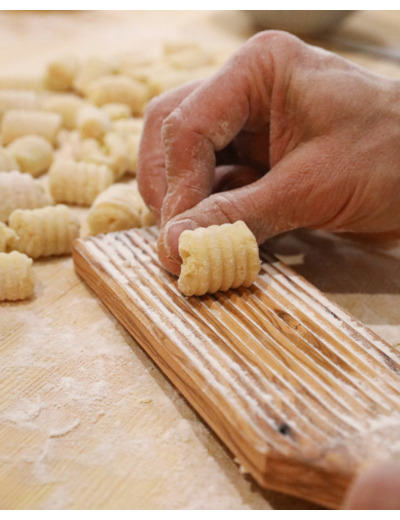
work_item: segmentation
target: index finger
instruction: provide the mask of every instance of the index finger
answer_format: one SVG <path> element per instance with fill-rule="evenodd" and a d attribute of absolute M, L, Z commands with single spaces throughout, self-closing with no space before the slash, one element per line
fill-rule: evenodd
<path fill-rule="evenodd" d="M 228 145 L 243 128 L 256 131 L 268 124 L 272 89 L 275 80 L 274 49 L 277 40 L 281 47 L 282 39 L 289 42 L 293 38 L 272 30 L 250 39 L 221 69 L 187 97 L 180 104 L 165 120 L 163 126 L 163 138 L 165 153 L 168 190 L 162 208 L 162 222 L 164 226 L 168 220 L 198 204 L 211 193 L 215 169 L 215 153 Z"/>
<path fill-rule="evenodd" d="M 153 99 L 149 104 L 146 110 L 144 127 L 140 144 L 137 174 L 137 178 L 139 190 L 145 202 L 159 220 L 160 216 L 162 203 L 167 190 L 167 184 L 165 168 L 165 161 L 161 130 L 163 122 L 168 115 L 179 105 L 181 101 L 191 93 L 197 87 L 200 82 L 196 81 L 179 87 Z"/>

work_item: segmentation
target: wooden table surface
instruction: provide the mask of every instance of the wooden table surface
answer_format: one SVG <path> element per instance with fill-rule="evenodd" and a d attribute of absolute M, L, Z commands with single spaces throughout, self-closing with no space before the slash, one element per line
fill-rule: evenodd
<path fill-rule="evenodd" d="M 318 507 L 304 501 L 261 489 L 248 475 L 241 474 L 232 456 L 134 341 L 75 274 L 70 256 L 34 262 L 37 285 L 35 297 L 26 303 L 0 303 L 0 508 L 166 509 L 306 509 Z M 197 40 L 212 48 L 235 48 L 255 31 L 241 12 L 131 12 L 0 12 L 0 72 L 35 72 L 60 53 L 75 51 L 83 57 L 101 52 L 108 54 L 156 46 L 166 39 Z M 368 240 L 301 230 L 271 241 L 276 252 L 311 282 L 390 343 L 400 345 L 400 243 L 379 243 Z M 336 33 L 338 40 L 365 45 L 400 47 L 400 12 L 354 12 Z M 400 64 L 330 43 L 326 45 L 376 72 L 400 78 Z M 84 218 L 86 211 L 77 211 Z"/>

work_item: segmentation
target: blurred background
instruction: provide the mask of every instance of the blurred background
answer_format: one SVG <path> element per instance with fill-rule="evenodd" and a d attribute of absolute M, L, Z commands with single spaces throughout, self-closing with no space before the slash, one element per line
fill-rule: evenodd
<path fill-rule="evenodd" d="M 195 41 L 220 53 L 227 55 L 258 30 L 271 28 L 287 30 L 299 35 L 305 40 L 341 53 L 356 62 L 382 73 L 400 77 L 398 64 L 400 60 L 400 11 L 155 11 L 1 11 L 0 16 L 0 62 L 1 72 L 35 73 L 60 54 L 74 53 L 83 58 L 93 54 L 107 56 L 119 52 L 157 52 L 158 47 L 166 40 Z"/>

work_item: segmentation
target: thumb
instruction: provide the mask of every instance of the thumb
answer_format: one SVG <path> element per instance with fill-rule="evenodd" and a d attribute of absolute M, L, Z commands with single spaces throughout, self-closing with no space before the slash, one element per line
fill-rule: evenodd
<path fill-rule="evenodd" d="M 160 260 L 167 269 L 174 274 L 179 274 L 181 262 L 178 247 L 180 234 L 185 230 L 192 230 L 198 227 L 207 227 L 214 224 L 219 225 L 243 220 L 255 236 L 259 244 L 272 236 L 301 227 L 321 226 L 335 217 L 337 207 L 342 207 L 332 194 L 332 186 L 334 175 L 320 170 L 316 174 L 316 167 L 310 160 L 305 163 L 297 161 L 296 154 L 292 157 L 287 156 L 263 177 L 257 181 L 244 187 L 211 195 L 192 208 L 178 215 L 166 223 L 161 233 L 158 245 Z M 342 196 L 344 190 L 339 190 Z"/>

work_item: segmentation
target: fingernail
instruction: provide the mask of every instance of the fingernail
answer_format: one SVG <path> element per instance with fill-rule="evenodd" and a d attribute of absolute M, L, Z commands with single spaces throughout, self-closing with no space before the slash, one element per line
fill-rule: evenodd
<path fill-rule="evenodd" d="M 165 247 L 168 252 L 169 256 L 176 260 L 180 260 L 179 249 L 179 238 L 181 234 L 184 230 L 195 230 L 198 226 L 195 222 L 189 219 L 185 219 L 180 221 L 172 222 L 168 223 L 164 229 L 163 233 L 164 237 L 164 243 Z"/>

